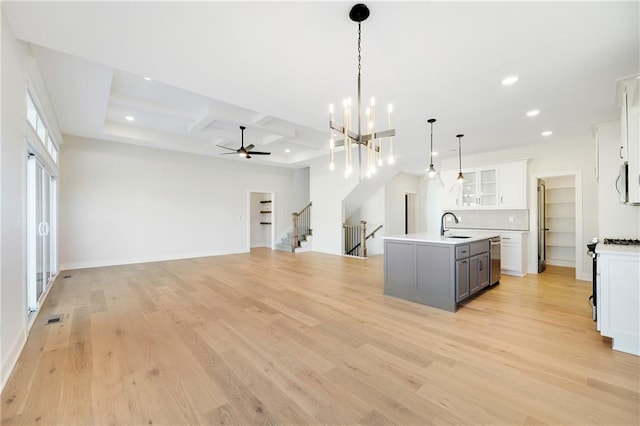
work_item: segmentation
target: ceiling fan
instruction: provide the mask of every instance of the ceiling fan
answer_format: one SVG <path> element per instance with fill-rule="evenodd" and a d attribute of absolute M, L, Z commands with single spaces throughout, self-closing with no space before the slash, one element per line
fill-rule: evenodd
<path fill-rule="evenodd" d="M 233 152 L 219 154 L 224 155 L 236 154 L 240 156 L 245 158 L 250 159 L 252 155 L 268 155 L 272 154 L 269 152 L 251 151 L 256 145 L 251 144 L 246 147 L 244 145 L 244 130 L 247 128 L 244 126 L 239 126 L 241 130 L 242 134 L 241 139 L 241 147 L 238 149 L 229 148 L 221 145 L 217 145 L 218 147 L 233 151 Z"/>

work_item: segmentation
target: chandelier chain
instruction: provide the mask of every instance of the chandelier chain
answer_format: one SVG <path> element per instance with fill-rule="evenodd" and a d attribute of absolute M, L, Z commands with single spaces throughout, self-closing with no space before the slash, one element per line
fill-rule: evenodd
<path fill-rule="evenodd" d="M 361 71 L 361 23 L 358 23 L 358 58 L 357 56 L 358 62 L 358 75 L 360 75 Z"/>

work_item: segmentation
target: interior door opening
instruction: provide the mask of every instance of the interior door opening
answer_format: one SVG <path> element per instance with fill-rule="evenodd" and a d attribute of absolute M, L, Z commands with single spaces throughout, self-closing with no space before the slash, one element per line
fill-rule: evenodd
<path fill-rule="evenodd" d="M 543 273 L 546 269 L 546 231 L 548 230 L 546 226 L 546 211 L 545 188 L 546 186 L 544 180 L 538 178 L 537 185 L 537 194 L 538 216 L 538 273 Z"/>
<path fill-rule="evenodd" d="M 409 234 L 417 232 L 417 193 L 405 193 L 404 200 L 404 233 Z"/>
<path fill-rule="evenodd" d="M 250 247 L 264 247 L 273 248 L 274 244 L 274 238 L 273 234 L 274 224 L 274 200 L 273 193 L 267 192 L 251 192 L 249 201 L 250 205 L 249 225 L 250 231 Z"/>

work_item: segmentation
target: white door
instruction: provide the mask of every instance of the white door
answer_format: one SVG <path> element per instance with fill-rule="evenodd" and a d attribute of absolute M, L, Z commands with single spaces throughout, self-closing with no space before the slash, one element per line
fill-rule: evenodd
<path fill-rule="evenodd" d="M 34 155 L 28 157 L 27 172 L 28 195 L 27 208 L 27 240 L 28 262 L 28 309 L 31 313 L 39 308 L 39 300 L 48 288 L 55 274 L 56 254 L 55 236 L 53 232 L 52 219 L 55 219 L 55 205 L 56 201 L 55 192 L 56 182 Z"/>

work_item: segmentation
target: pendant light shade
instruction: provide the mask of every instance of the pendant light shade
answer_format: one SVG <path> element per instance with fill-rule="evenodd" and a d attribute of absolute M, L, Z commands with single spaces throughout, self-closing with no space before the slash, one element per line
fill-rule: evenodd
<path fill-rule="evenodd" d="M 427 175 L 429 179 L 435 179 L 437 175 L 433 162 L 433 123 L 437 120 L 433 118 L 428 120 L 427 120 L 430 125 L 431 130 L 430 133 L 430 163 L 429 167 L 427 171 Z"/>
<path fill-rule="evenodd" d="M 459 148 L 458 150 L 459 154 L 459 173 L 457 179 L 457 181 L 461 183 L 464 181 L 464 177 L 462 172 L 461 163 L 461 140 L 464 135 L 463 134 L 459 134 L 455 136 L 458 138 L 458 142 Z"/>

